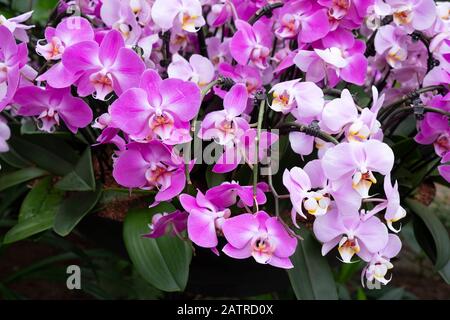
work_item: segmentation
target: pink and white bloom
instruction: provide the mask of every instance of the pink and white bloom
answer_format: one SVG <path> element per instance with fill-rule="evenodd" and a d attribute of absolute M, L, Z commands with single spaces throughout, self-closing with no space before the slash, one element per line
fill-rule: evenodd
<path fill-rule="evenodd" d="M 259 69 L 265 69 L 268 67 L 269 57 L 271 49 L 273 36 L 270 26 L 262 20 L 257 21 L 253 26 L 242 20 L 237 20 L 235 23 L 238 31 L 235 33 L 230 42 L 230 51 L 233 58 L 241 65 L 246 65 L 250 62 Z"/>
<path fill-rule="evenodd" d="M 33 86 L 29 86 L 18 89 L 14 98 L 14 103 L 19 105 L 17 114 L 23 116 L 35 116 L 39 121 L 38 129 L 48 132 L 53 132 L 56 126 L 60 125 L 61 119 L 69 130 L 75 134 L 79 128 L 83 128 L 90 124 L 93 118 L 92 110 L 89 107 L 81 98 L 73 97 L 69 88 L 61 89 L 56 89 L 49 87 L 46 88 Z"/>
<path fill-rule="evenodd" d="M 436 18 L 436 6 L 434 0 L 386 0 L 386 4 L 390 5 L 393 18 L 395 24 L 402 27 L 409 33 L 411 33 L 415 30 L 421 31 L 430 28 L 433 24 Z"/>
<path fill-rule="evenodd" d="M 317 5 L 314 5 L 313 1 L 290 1 L 281 8 L 279 12 L 280 17 L 275 24 L 275 34 L 281 38 L 293 38 L 298 36 L 298 42 L 309 43 L 315 41 L 324 37 L 330 30 L 329 20 L 327 14 L 327 10 Z"/>
<path fill-rule="evenodd" d="M 362 270 L 361 277 L 361 282 L 364 288 L 364 278 L 369 282 L 373 283 L 377 281 L 385 285 L 390 282 L 391 279 L 386 279 L 386 273 L 394 267 L 390 260 L 391 259 L 398 255 L 401 249 L 402 245 L 400 238 L 396 235 L 390 233 L 388 237 L 388 242 L 386 246 L 378 252 L 374 254 L 367 253 L 361 253 L 360 256 L 364 261 L 368 262 L 368 265 Z"/>
<path fill-rule="evenodd" d="M 65 69 L 70 73 L 75 75 L 78 79 L 76 83 L 78 90 L 78 94 L 83 97 L 94 94 L 96 99 L 105 100 L 106 96 L 114 91 L 117 95 L 121 95 L 125 91 L 130 88 L 137 86 L 141 75 L 145 68 L 145 64 L 137 54 L 132 50 L 126 47 L 122 36 L 117 30 L 111 30 L 104 37 L 100 45 L 94 41 L 83 41 L 69 47 L 65 51 L 62 57 L 62 62 Z"/>
<path fill-rule="evenodd" d="M 127 146 L 127 150 L 121 151 L 114 163 L 113 176 L 117 183 L 125 187 L 132 188 L 138 188 L 146 190 L 156 189 L 158 191 L 155 197 L 155 201 L 158 202 L 169 200 L 178 195 L 183 189 L 186 182 L 185 167 L 182 157 L 174 153 L 173 149 L 155 140 L 148 143 L 132 143 Z"/>
<path fill-rule="evenodd" d="M 344 130 L 347 138 L 350 141 L 364 141 L 370 138 L 379 138 L 381 133 L 380 129 L 381 125 L 377 119 L 378 112 L 384 101 L 384 94 L 379 98 L 377 88 L 372 86 L 372 94 L 374 98 L 373 104 L 371 108 L 364 108 L 360 114 L 351 94 L 347 89 L 342 90 L 341 98 L 334 99 L 326 104 L 323 110 L 320 125 L 333 133 L 338 133 Z"/>
<path fill-rule="evenodd" d="M 156 0 L 152 7 L 151 15 L 154 23 L 160 27 L 164 32 L 175 26 L 179 27 L 188 32 L 195 32 L 205 24 L 205 20 L 202 15 L 202 6 L 199 0 Z"/>
<path fill-rule="evenodd" d="M 289 258 L 295 251 L 297 244 L 297 239 L 289 235 L 289 234 L 277 217 L 270 217 L 265 211 L 260 211 L 255 214 L 243 214 L 227 219 L 223 224 L 222 228 L 224 236 L 228 242 L 225 246 L 222 251 L 230 257 L 238 259 L 244 259 L 252 257 L 259 263 L 264 264 L 269 264 L 276 267 L 287 269 L 294 268 Z"/>
<path fill-rule="evenodd" d="M 259 142 L 258 155 L 256 151 L 257 135 L 257 130 L 251 128 L 244 132 L 244 134 L 236 138 L 224 146 L 224 150 L 214 166 L 212 171 L 216 173 L 224 173 L 232 171 L 237 168 L 238 165 L 246 163 L 252 165 L 258 161 L 262 161 L 267 158 L 268 152 L 272 145 L 278 141 L 278 135 L 270 132 L 264 131 L 261 134 Z"/>
<path fill-rule="evenodd" d="M 350 215 L 340 215 L 337 210 L 332 210 L 325 215 L 317 217 L 313 225 L 313 230 L 316 237 L 319 241 L 323 243 L 322 250 L 322 255 L 324 256 L 337 245 L 339 253 L 344 263 L 350 263 L 354 254 L 361 255 L 365 255 L 369 253 L 376 253 L 384 248 L 388 242 L 388 232 L 386 226 L 376 217 L 372 217 L 366 220 L 362 220 L 357 212 Z"/>
<path fill-rule="evenodd" d="M 199 133 L 199 137 L 205 140 L 215 139 L 218 144 L 225 145 L 242 136 L 250 127 L 247 121 L 243 118 L 241 116 L 247 106 L 248 96 L 246 88 L 243 84 L 235 84 L 225 96 L 223 102 L 224 110 L 211 112 L 212 113 L 207 114 L 202 122 Z"/>
<path fill-rule="evenodd" d="M 372 184 L 377 182 L 373 173 L 376 172 L 386 175 L 391 171 L 394 163 L 394 155 L 392 149 L 386 144 L 377 140 L 368 140 L 364 142 L 357 141 L 348 143 L 344 142 L 327 150 L 322 160 L 322 164 L 324 172 L 327 177 L 332 183 L 334 188 L 344 185 L 351 185 L 364 198 L 369 197 L 369 191 Z"/>
<path fill-rule="evenodd" d="M 192 140 L 189 133 L 190 129 L 189 121 L 193 119 L 197 114 L 199 110 L 201 102 L 201 96 L 199 87 L 191 82 L 187 82 L 177 79 L 168 79 L 162 80 L 156 71 L 152 70 L 147 70 L 142 76 L 139 87 L 130 89 L 124 92 L 111 106 L 111 115 L 112 119 L 117 126 L 136 140 L 151 140 L 154 136 L 157 137 L 167 144 L 174 144 L 186 142 Z"/>
<path fill-rule="evenodd" d="M 385 176 L 384 185 L 384 190 L 387 198 L 386 203 L 386 212 L 384 217 L 387 223 L 388 228 L 392 231 L 398 233 L 400 229 L 396 230 L 392 224 L 398 221 L 406 216 L 406 210 L 401 206 L 400 201 L 400 195 L 398 189 L 398 182 L 396 181 L 394 185 L 391 185 L 391 178 L 390 174 Z"/>
<path fill-rule="evenodd" d="M 239 65 L 233 66 L 227 63 L 221 63 L 219 66 L 219 73 L 226 77 L 230 78 L 236 83 L 243 83 L 245 86 L 249 95 L 249 97 L 253 97 L 255 94 L 261 87 L 263 83 L 261 75 L 258 69 L 254 67 L 250 66 Z M 224 97 L 226 92 L 224 92 L 219 89 L 215 88 L 215 93 L 221 97 Z"/>
<path fill-rule="evenodd" d="M 154 214 L 152 217 L 152 221 L 149 225 L 150 233 L 143 236 L 143 237 L 148 238 L 158 238 L 167 234 L 174 236 L 180 236 L 181 233 L 186 230 L 187 226 L 187 222 L 188 214 L 183 211 L 177 210 L 169 214 L 166 212 Z"/>
<path fill-rule="evenodd" d="M 259 205 L 265 204 L 267 200 L 265 193 L 269 191 L 269 187 L 266 183 L 262 182 L 257 184 L 256 193 L 256 197 L 254 194 L 253 186 L 242 186 L 235 182 L 225 182 L 220 185 L 210 188 L 206 193 L 206 197 L 215 205 L 220 208 L 225 208 L 230 207 L 236 204 L 240 207 L 246 206 L 251 207 L 256 203 Z"/>
<path fill-rule="evenodd" d="M 28 52 L 26 44 L 24 43 L 17 45 L 12 33 L 5 27 L 0 25 L 0 111 L 2 111 L 11 101 L 19 85 L 21 76 L 20 73 L 21 69 L 26 65 Z"/>
<path fill-rule="evenodd" d="M 391 25 L 386 25 L 379 28 L 376 33 L 374 43 L 376 51 L 379 55 L 383 55 L 388 63 L 391 67 L 396 69 L 401 68 L 403 63 L 408 57 L 408 43 L 410 43 L 410 38 L 406 32 L 402 29 L 398 27 Z"/>
<path fill-rule="evenodd" d="M 132 45 L 136 44 L 142 34 L 142 30 L 139 24 L 140 23 L 144 25 L 150 22 L 150 12 L 151 8 L 149 3 L 144 0 L 108 0 L 103 3 L 100 10 L 100 15 L 103 22 L 110 28 L 119 31 L 122 35 L 127 45 Z"/>
<path fill-rule="evenodd" d="M 5 26 L 13 35 L 17 39 L 22 42 L 28 43 L 29 39 L 27 34 L 27 30 L 34 28 L 34 25 L 27 25 L 22 23 L 32 18 L 31 17 L 34 11 L 30 11 L 25 13 L 18 16 L 7 19 L 6 17 L 0 14 L 0 25 Z"/>
<path fill-rule="evenodd" d="M 222 209 L 218 208 L 199 190 L 195 198 L 187 194 L 183 194 L 179 197 L 181 205 L 189 214 L 187 223 L 187 227 L 189 238 L 196 244 L 202 247 L 215 249 L 218 243 L 217 233 L 222 231 L 222 227 L 224 223 L 231 215 L 231 211 L 227 208 Z"/>
<path fill-rule="evenodd" d="M 314 82 L 300 82 L 300 78 L 296 80 L 293 80 L 279 83 L 273 86 L 270 91 L 273 97 L 272 103 L 270 107 L 272 110 L 286 114 L 292 111 L 293 108 L 297 107 L 296 112 L 304 117 L 313 117 L 319 115 L 322 111 L 324 104 L 324 96 L 322 91 Z"/>
<path fill-rule="evenodd" d="M 317 48 L 312 51 L 300 50 L 294 60 L 295 64 L 303 71 L 306 72 L 306 81 L 319 82 L 326 78 L 328 85 L 333 87 L 338 83 L 339 79 L 355 84 L 360 85 L 364 84 L 367 70 L 367 60 L 364 55 L 365 45 L 363 41 L 355 39 L 350 31 L 339 29 L 328 34 L 322 41 L 324 49 Z"/>
<path fill-rule="evenodd" d="M 51 27 L 47 27 L 45 31 L 45 37 L 46 45 L 43 40 L 38 41 L 35 51 L 47 60 L 60 60 L 66 48 L 67 48 L 77 43 L 85 41 L 94 41 L 94 32 L 90 23 L 87 19 L 80 17 L 68 17 L 58 24 L 56 28 Z"/>
<path fill-rule="evenodd" d="M 173 78 L 178 79 L 185 81 L 190 81 L 197 84 L 201 88 L 205 86 L 213 80 L 215 75 L 215 71 L 214 66 L 209 59 L 197 54 L 193 54 L 188 61 L 178 54 L 174 54 L 172 57 L 172 61 L 169 65 L 167 70 L 169 78 Z"/>
<path fill-rule="evenodd" d="M 0 115 L 0 153 L 8 152 L 9 151 L 9 147 L 7 143 L 7 140 L 9 140 L 11 136 L 11 132 L 6 120 L 2 117 Z"/>

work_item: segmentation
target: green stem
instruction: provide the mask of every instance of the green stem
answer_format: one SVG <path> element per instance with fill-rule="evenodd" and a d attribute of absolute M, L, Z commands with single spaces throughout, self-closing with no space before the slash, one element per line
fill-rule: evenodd
<path fill-rule="evenodd" d="M 276 128 L 281 129 L 286 129 L 289 131 L 295 131 L 302 132 L 306 134 L 311 135 L 311 128 L 307 126 L 293 122 L 287 122 L 289 123 L 284 123 L 276 127 Z M 338 139 L 337 141 L 334 137 L 327 133 L 320 130 L 319 130 L 314 134 L 319 138 L 325 141 L 330 142 L 336 145 L 339 144 Z"/>
<path fill-rule="evenodd" d="M 253 195 L 255 203 L 255 208 L 257 208 L 257 203 L 256 198 L 257 194 L 258 172 L 259 150 L 259 146 L 262 129 L 262 123 L 264 118 L 265 106 L 266 101 L 265 98 L 261 100 L 260 105 L 258 117 L 257 128 L 256 146 L 255 151 L 255 162 L 253 166 Z"/>

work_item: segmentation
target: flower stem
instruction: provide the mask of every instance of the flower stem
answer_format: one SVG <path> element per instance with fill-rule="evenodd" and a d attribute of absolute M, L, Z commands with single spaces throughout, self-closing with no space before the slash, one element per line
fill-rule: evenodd
<path fill-rule="evenodd" d="M 314 127 L 308 126 L 307 126 L 293 122 L 287 122 L 289 123 L 284 123 L 276 127 L 277 128 L 281 130 L 285 130 L 288 132 L 302 132 L 308 135 L 315 136 L 325 141 L 330 142 L 336 145 L 340 143 L 333 136 Z"/>
<path fill-rule="evenodd" d="M 257 202 L 256 198 L 257 194 L 258 172 L 259 150 L 259 146 L 261 135 L 262 128 L 262 124 L 264 117 L 266 99 L 265 98 L 261 99 L 259 110 L 257 126 L 257 131 L 255 153 L 255 162 L 253 166 L 253 196 L 255 204 L 256 209 L 257 207 Z"/>
<path fill-rule="evenodd" d="M 279 3 L 275 3 L 268 5 L 264 6 L 257 11 L 248 21 L 249 24 L 252 25 L 258 21 L 261 17 L 266 16 L 270 17 L 272 15 L 272 11 L 283 6 L 284 4 L 285 3 L 277 2 Z"/>

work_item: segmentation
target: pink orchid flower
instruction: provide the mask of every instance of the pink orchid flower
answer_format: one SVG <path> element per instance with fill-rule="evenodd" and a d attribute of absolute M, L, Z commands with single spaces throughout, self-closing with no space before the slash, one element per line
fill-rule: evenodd
<path fill-rule="evenodd" d="M 347 138 L 350 141 L 364 141 L 370 138 L 379 137 L 381 129 L 380 130 L 381 125 L 377 119 L 377 115 L 380 108 L 384 101 L 384 94 L 379 99 L 376 87 L 372 87 L 372 90 L 374 101 L 372 108 L 364 108 L 359 115 L 356 105 L 350 92 L 346 89 L 342 90 L 341 98 L 334 99 L 326 104 L 323 110 L 322 119 L 320 123 L 321 127 L 327 128 L 331 133 L 338 133 L 344 130 Z"/>
<path fill-rule="evenodd" d="M 443 165 L 438 166 L 438 170 L 441 176 L 448 182 L 450 182 L 450 164 L 448 164 L 450 161 L 450 152 L 447 152 L 442 159 L 441 163 L 443 163 Z"/>
<path fill-rule="evenodd" d="M 296 220 L 296 213 L 300 214 L 302 217 L 306 218 L 303 212 L 303 206 L 309 214 L 318 216 L 326 214 L 330 205 L 331 200 L 326 190 L 312 191 L 312 184 L 309 175 L 302 169 L 298 167 L 295 167 L 290 170 L 286 169 L 283 175 L 283 183 L 289 192 L 293 208 L 291 215 L 293 223 L 298 227 Z"/>
<path fill-rule="evenodd" d="M 230 38 L 224 38 L 222 42 L 221 39 L 217 37 L 211 37 L 206 39 L 207 50 L 209 59 L 216 68 L 222 63 L 227 61 L 231 61 L 231 56 L 230 52 L 229 45 Z"/>
<path fill-rule="evenodd" d="M 179 198 L 182 206 L 189 214 L 187 223 L 187 227 L 189 238 L 196 244 L 201 247 L 210 248 L 214 251 L 218 243 L 217 233 L 222 231 L 222 227 L 224 223 L 230 216 L 231 212 L 228 208 L 222 209 L 218 208 L 199 190 L 195 198 L 187 194 L 181 194 Z"/>
<path fill-rule="evenodd" d="M 173 236 L 180 236 L 181 233 L 186 230 L 187 226 L 187 222 L 188 214 L 183 211 L 177 210 L 171 213 L 158 213 L 152 216 L 152 222 L 149 226 L 150 230 L 150 233 L 143 236 L 143 237 L 148 238 L 158 238 L 163 236 L 167 234 L 171 234 Z"/>
<path fill-rule="evenodd" d="M 168 30 L 175 26 L 179 27 L 188 32 L 195 32 L 206 23 L 202 15 L 202 6 L 199 0 L 156 0 L 152 7 L 151 15 L 154 22 L 157 25 L 164 31 Z"/>
<path fill-rule="evenodd" d="M 131 136 L 134 140 L 145 140 L 157 136 L 166 144 L 174 144 L 186 142 L 192 140 L 189 133 L 190 129 L 189 121 L 195 117 L 199 110 L 201 102 L 201 97 L 200 90 L 196 84 L 176 79 L 168 79 L 162 80 L 156 71 L 152 70 L 148 70 L 143 74 L 139 88 L 132 88 L 123 93 L 111 106 L 111 113 L 112 119 L 117 125 L 122 130 Z"/>
<path fill-rule="evenodd" d="M 402 245 L 400 238 L 396 235 L 390 234 L 388 236 L 388 243 L 383 249 L 378 252 L 374 254 L 368 254 L 360 253 L 360 257 L 369 264 L 362 270 L 361 277 L 361 283 L 364 288 L 364 278 L 368 281 L 373 283 L 377 281 L 385 285 L 390 282 L 391 279 L 386 279 L 386 275 L 388 271 L 394 267 L 390 260 L 391 259 L 398 255 L 401 249 Z"/>
<path fill-rule="evenodd" d="M 348 143 L 344 142 L 334 147 L 327 150 L 322 160 L 322 165 L 326 176 L 332 182 L 334 187 L 351 184 L 354 189 L 364 198 L 369 197 L 369 191 L 372 184 L 377 182 L 374 176 L 373 172 L 378 172 L 386 176 L 391 170 L 394 163 L 394 155 L 392 149 L 386 144 L 377 140 L 368 140 L 364 142 L 357 141 Z"/>
<path fill-rule="evenodd" d="M 225 96 L 223 102 L 224 110 L 212 112 L 206 115 L 203 121 L 198 135 L 202 139 L 206 140 L 215 139 L 216 142 L 221 145 L 226 145 L 235 140 L 240 138 L 250 127 L 247 121 L 243 118 L 241 116 L 247 106 L 248 98 L 248 94 L 246 88 L 243 84 L 235 84 Z"/>
<path fill-rule="evenodd" d="M 253 191 L 253 186 L 241 186 L 235 182 L 225 182 L 220 185 L 209 189 L 206 193 L 206 197 L 215 205 L 220 208 L 227 208 L 232 206 L 236 204 L 240 207 L 246 206 L 251 207 L 255 204 L 255 202 L 259 205 L 265 204 L 267 200 L 265 193 L 269 191 L 269 187 L 266 183 L 262 182 L 257 184 L 256 193 L 256 197 L 254 197 Z M 236 199 L 239 198 L 239 201 Z"/>
<path fill-rule="evenodd" d="M 189 59 L 189 62 L 180 55 L 175 53 L 172 57 L 172 61 L 169 65 L 167 70 L 169 78 L 173 78 L 178 79 L 185 81 L 190 81 L 196 84 L 201 88 L 205 86 L 213 80 L 215 75 L 215 71 L 214 66 L 209 59 L 197 54 L 193 54 Z"/>
<path fill-rule="evenodd" d="M 38 41 L 36 48 L 37 53 L 47 60 L 60 60 L 66 48 L 83 41 L 90 41 L 94 40 L 94 32 L 90 23 L 87 19 L 80 17 L 68 17 L 58 24 L 56 28 L 51 27 L 47 27 L 45 31 L 45 39 L 48 44 L 43 44 L 42 40 Z"/>
<path fill-rule="evenodd" d="M 7 19 L 6 17 L 0 14 L 0 24 L 6 27 L 13 35 L 19 41 L 27 43 L 30 40 L 27 34 L 27 30 L 34 28 L 34 25 L 26 25 L 22 23 L 30 19 L 34 11 L 30 11 L 25 13 L 18 16 Z"/>
<path fill-rule="evenodd" d="M 175 197 L 183 190 L 186 180 L 185 169 L 182 157 L 174 153 L 172 149 L 158 141 L 154 140 L 147 143 L 132 143 L 127 146 L 127 150 L 121 152 L 114 163 L 113 176 L 116 181 L 122 186 L 130 188 L 138 188 L 146 190 L 158 189 L 158 191 L 155 197 L 155 201 L 158 202 L 169 200 Z"/>
<path fill-rule="evenodd" d="M 326 9 L 317 5 L 312 1 L 290 1 L 281 8 L 279 12 L 280 17 L 277 21 L 275 27 L 275 34 L 281 38 L 293 38 L 298 36 L 298 42 L 309 43 L 315 41 L 324 37 L 330 30 L 330 25 Z"/>
<path fill-rule="evenodd" d="M 260 89 L 262 85 L 262 78 L 258 69 L 254 67 L 250 66 L 246 66 L 240 65 L 233 66 L 227 63 L 221 63 L 219 66 L 219 73 L 226 77 L 230 78 L 236 83 L 244 83 L 250 98 L 254 96 L 258 89 Z M 223 98 L 226 92 L 222 91 L 219 89 L 215 88 L 215 93 Z"/>
<path fill-rule="evenodd" d="M 269 264 L 276 267 L 287 269 L 294 268 L 289 258 L 295 251 L 297 244 L 297 239 L 290 236 L 280 221 L 275 217 L 270 217 L 265 211 L 260 211 L 255 214 L 242 214 L 228 219 L 224 222 L 222 227 L 224 236 L 228 242 L 225 246 L 222 251 L 230 257 L 238 259 L 244 259 L 252 257 L 259 263 L 264 264 Z"/>
<path fill-rule="evenodd" d="M 296 220 L 296 213 L 305 218 L 303 208 L 310 214 L 316 216 L 324 215 L 335 206 L 344 214 L 350 214 L 353 212 L 358 211 L 361 205 L 361 197 L 358 192 L 345 185 L 335 189 L 326 177 L 322 167 L 322 163 L 320 159 L 309 161 L 302 169 L 295 167 L 289 171 L 285 170 L 283 177 L 283 183 L 290 193 L 290 197 L 293 207 L 291 214 L 292 222 L 298 227 Z"/>
<path fill-rule="evenodd" d="M 450 128 L 448 125 L 448 118 L 444 115 L 439 114 L 435 113 L 427 113 L 424 118 L 419 125 L 419 132 L 414 138 L 416 142 L 425 145 L 429 144 L 433 144 L 435 152 L 438 156 L 442 157 L 450 151 Z"/>
<path fill-rule="evenodd" d="M 319 241 L 323 243 L 322 250 L 322 255 L 324 256 L 337 245 L 341 258 L 344 263 L 350 263 L 354 254 L 361 255 L 369 253 L 376 253 L 381 250 L 387 245 L 388 239 L 388 232 L 386 227 L 376 216 L 363 221 L 357 212 L 350 215 L 340 215 L 337 210 L 332 210 L 325 215 L 317 217 L 313 225 L 313 230 L 316 237 Z"/>
<path fill-rule="evenodd" d="M 366 16 L 369 5 L 373 3 L 373 0 L 369 1 L 365 0 L 319 0 L 318 3 L 323 6 L 327 8 L 327 13 L 329 21 L 331 26 L 331 30 L 336 30 L 339 26 L 348 29 L 354 29 L 359 27 L 363 21 Z"/>
<path fill-rule="evenodd" d="M 26 44 L 24 43 L 17 45 L 12 33 L 5 27 L 0 25 L 0 111 L 2 111 L 11 101 L 19 85 L 20 79 L 21 78 L 20 73 L 21 69 L 26 65 L 28 52 Z"/>
<path fill-rule="evenodd" d="M 406 32 L 402 29 L 398 27 L 391 25 L 386 25 L 379 28 L 375 36 L 374 42 L 376 51 L 379 55 L 383 55 L 389 65 L 393 68 L 397 69 L 402 67 L 403 63 L 408 57 L 408 43 L 410 43 L 410 38 Z"/>
<path fill-rule="evenodd" d="M 216 1 L 219 3 L 213 3 L 211 6 L 211 10 L 208 14 L 207 19 L 208 24 L 212 26 L 213 27 L 218 27 L 223 25 L 232 18 L 233 14 L 233 10 L 235 10 L 231 1 L 229 0 L 219 0 L 221 1 Z"/>
<path fill-rule="evenodd" d="M 235 23 L 238 31 L 234 35 L 230 42 L 230 51 L 233 58 L 241 65 L 246 65 L 250 62 L 256 67 L 260 69 L 266 69 L 268 66 L 268 62 L 272 45 L 273 34 L 268 24 L 262 20 L 257 21 L 253 26 L 242 20 L 237 20 Z"/>
<path fill-rule="evenodd" d="M 257 129 L 248 129 L 244 134 L 230 142 L 224 146 L 224 151 L 215 164 L 212 171 L 216 173 L 224 173 L 229 172 L 237 168 L 238 165 L 245 162 L 251 166 L 258 161 L 262 161 L 267 157 L 267 153 L 271 146 L 278 141 L 278 135 L 270 132 L 264 131 L 261 134 L 259 142 L 258 155 L 256 152 L 256 147 Z"/>
<path fill-rule="evenodd" d="M 147 1 L 141 0 L 109 0 L 102 4 L 100 11 L 100 15 L 103 22 L 110 28 L 119 31 L 122 35 L 127 45 L 135 45 L 141 36 L 142 30 L 139 24 L 140 23 L 144 25 L 150 22 L 150 5 Z"/>
<path fill-rule="evenodd" d="M 355 40 L 351 32 L 343 29 L 339 29 L 329 33 L 322 41 L 324 49 L 317 48 L 312 51 L 300 50 L 294 60 L 295 64 L 303 71 L 306 72 L 306 81 L 319 82 L 326 78 L 329 86 L 334 87 L 338 82 L 340 78 L 350 83 L 361 85 L 365 82 L 367 67 L 367 60 L 364 55 L 365 47 L 365 43 L 360 40 Z"/>
<path fill-rule="evenodd" d="M 86 41 L 80 42 L 65 49 L 62 59 L 63 66 L 68 72 L 77 76 L 77 82 L 78 94 L 83 97 L 90 95 L 95 93 L 95 98 L 101 100 L 105 100 L 106 96 L 113 91 L 118 95 L 130 88 L 137 86 L 141 75 L 145 69 L 145 65 L 138 55 L 131 49 L 126 48 L 122 35 L 117 30 L 111 30 L 104 37 L 100 45 L 96 42 L 92 41 Z"/>
<path fill-rule="evenodd" d="M 92 121 L 93 115 L 92 111 L 86 103 L 80 98 L 72 96 L 70 88 L 60 89 L 56 89 L 49 87 L 44 88 L 33 86 L 29 86 L 18 89 L 14 98 L 14 102 L 19 105 L 17 113 L 22 116 L 36 116 L 40 122 L 39 129 L 48 132 L 53 132 L 56 126 L 60 126 L 60 120 L 63 120 L 68 129 L 75 134 L 79 128 L 86 127 Z"/>
<path fill-rule="evenodd" d="M 393 18 L 395 24 L 402 27 L 409 33 L 411 33 L 415 30 L 426 30 L 432 26 L 436 18 L 436 6 L 434 0 L 386 0 L 386 4 L 390 5 Z"/>
<path fill-rule="evenodd" d="M 387 223 L 388 228 L 392 231 L 396 233 L 400 231 L 395 229 L 392 224 L 393 223 L 398 221 L 406 216 L 406 211 L 400 204 L 400 195 L 398 189 L 398 185 L 397 180 L 394 185 L 391 185 L 391 177 L 390 173 L 385 176 L 384 185 L 384 190 L 387 198 L 386 203 L 386 212 L 384 217 Z"/>
<path fill-rule="evenodd" d="M 7 140 L 9 140 L 11 136 L 11 132 L 6 120 L 2 117 L 0 115 L 0 153 L 8 152 L 9 151 L 9 147 L 7 143 Z"/>
<path fill-rule="evenodd" d="M 286 114 L 292 111 L 294 107 L 298 108 L 297 112 L 304 117 L 313 117 L 319 115 L 322 111 L 324 104 L 324 96 L 322 91 L 314 82 L 300 82 L 300 79 L 277 83 L 272 87 L 270 91 L 273 97 L 272 103 L 270 107 L 272 110 Z"/>

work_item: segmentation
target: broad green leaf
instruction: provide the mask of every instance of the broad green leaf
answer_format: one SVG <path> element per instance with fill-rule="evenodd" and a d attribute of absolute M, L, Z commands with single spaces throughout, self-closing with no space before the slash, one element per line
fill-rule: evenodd
<path fill-rule="evenodd" d="M 402 288 L 393 288 L 389 290 L 379 298 L 377 299 L 380 300 L 401 300 L 403 297 L 405 293 L 405 290 Z"/>
<path fill-rule="evenodd" d="M 439 269 L 439 273 L 446 283 L 450 285 L 450 260 L 445 266 L 445 267 L 440 270 Z"/>
<path fill-rule="evenodd" d="M 38 168 L 30 167 L 2 175 L 0 175 L 0 192 L 11 187 L 40 177 L 49 174 L 43 170 Z"/>
<path fill-rule="evenodd" d="M 57 175 L 64 176 L 73 170 L 74 166 L 77 162 L 79 157 L 67 143 L 60 139 L 48 135 L 36 136 L 27 136 L 27 139 L 26 139 L 13 135 L 11 139 L 8 142 L 19 155 L 25 159 L 35 164 L 39 167 Z"/>
<path fill-rule="evenodd" d="M 82 219 L 87 214 L 94 208 L 100 198 L 102 190 L 102 187 L 99 183 L 95 192 L 78 192 L 74 193 L 63 201 L 55 218 L 53 226 L 53 230 L 60 236 L 66 236 L 71 233 L 71 232 Z"/>
<path fill-rule="evenodd" d="M 63 196 L 63 192 L 56 190 L 52 188 L 51 177 L 46 177 L 40 181 L 33 187 L 24 200 L 20 209 L 18 220 L 19 223 L 26 221 L 26 220 L 34 218 L 40 215 L 55 214 L 58 207 L 61 202 Z"/>
<path fill-rule="evenodd" d="M 18 223 L 6 233 L 3 243 L 12 243 L 26 238 L 51 228 L 56 214 L 62 200 L 63 194 L 61 191 L 52 188 L 50 176 L 37 183 L 24 199 L 19 214 Z"/>
<path fill-rule="evenodd" d="M 5 235 L 3 242 L 5 244 L 13 243 L 27 238 L 36 234 L 42 232 L 51 228 L 53 224 L 54 215 L 41 215 L 35 218 L 21 222 L 8 231 Z"/>
<path fill-rule="evenodd" d="M 172 212 L 176 209 L 169 203 L 162 203 L 154 208 L 131 210 L 127 215 L 124 224 L 123 235 L 126 248 L 133 263 L 140 275 L 152 285 L 161 290 L 171 292 L 184 290 L 187 283 L 189 272 L 189 266 L 192 256 L 192 250 L 189 242 L 180 239 L 172 236 L 164 236 L 157 239 L 144 238 L 143 235 L 149 232 L 148 224 L 150 223 L 153 214 L 164 212 Z"/>
<path fill-rule="evenodd" d="M 336 284 L 330 267 L 325 257 L 321 256 L 321 246 L 314 238 L 310 231 L 306 230 L 302 230 L 298 233 L 305 239 L 298 241 L 297 250 L 291 258 L 294 268 L 287 271 L 289 276 L 290 281 L 297 298 L 307 300 L 338 300 Z"/>
<path fill-rule="evenodd" d="M 61 179 L 55 186 L 59 189 L 69 191 L 91 191 L 95 190 L 95 180 L 92 163 L 91 151 L 90 147 L 87 147 L 80 159 L 76 165 L 73 171 L 72 171 Z"/>
<path fill-rule="evenodd" d="M 415 221 L 415 233 L 418 242 L 433 262 L 436 270 L 442 270 L 448 262 L 450 258 L 450 241 L 448 233 L 445 227 L 434 213 L 427 207 L 415 200 L 411 199 L 406 199 L 406 203 L 411 210 L 415 213 L 420 220 L 420 222 Z M 426 228 L 425 229 L 419 225 L 421 221 Z M 431 237 L 426 237 L 426 232 L 428 231 Z M 416 231 L 420 229 L 417 233 Z"/>
<path fill-rule="evenodd" d="M 12 149 L 10 147 L 10 150 L 6 153 L 0 153 L 0 159 L 2 160 L 9 165 L 15 168 L 20 168 L 20 169 L 28 167 L 32 165 L 31 163 L 23 158 Z"/>
<path fill-rule="evenodd" d="M 41 25 L 45 25 L 52 11 L 55 7 L 58 1 L 56 0 L 37 0 L 33 1 L 33 11 L 34 9 L 33 17 L 33 21 L 35 21 L 41 24 Z"/>

